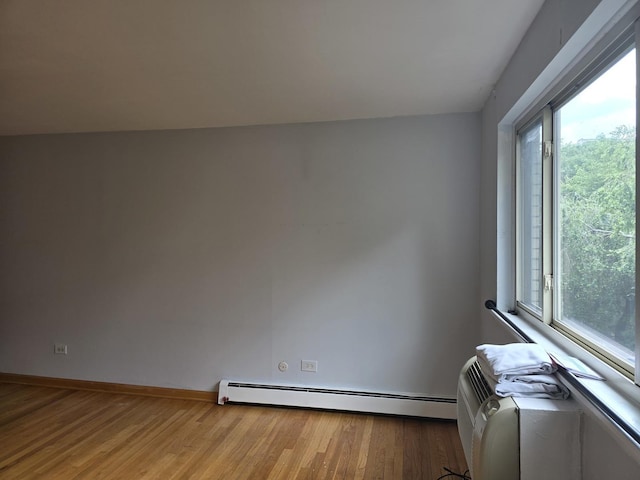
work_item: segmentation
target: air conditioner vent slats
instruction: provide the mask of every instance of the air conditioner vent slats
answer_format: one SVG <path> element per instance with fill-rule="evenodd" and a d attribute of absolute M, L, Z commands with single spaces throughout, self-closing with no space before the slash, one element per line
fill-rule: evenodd
<path fill-rule="evenodd" d="M 475 394 L 477 399 L 480 404 L 484 402 L 487 398 L 493 394 L 492 390 L 484 377 L 480 369 L 479 363 L 476 361 L 471 365 L 467 371 L 467 375 Z"/>

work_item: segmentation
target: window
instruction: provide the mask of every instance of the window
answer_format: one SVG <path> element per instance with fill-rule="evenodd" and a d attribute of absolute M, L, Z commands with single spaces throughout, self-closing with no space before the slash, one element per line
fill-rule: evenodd
<path fill-rule="evenodd" d="M 521 303 L 537 315 L 542 315 L 543 299 L 542 230 L 542 118 L 536 118 L 533 124 L 522 131 L 519 137 L 519 158 L 521 194 L 519 207 L 520 231 L 518 252 L 522 255 L 519 262 L 520 266 Z"/>
<path fill-rule="evenodd" d="M 618 44 L 603 54 L 592 67 L 549 103 L 547 107 L 517 129 L 516 165 L 517 169 L 517 305 L 530 316 L 549 324 L 629 375 L 634 375 L 637 351 L 635 301 L 636 267 L 636 53 L 632 36 Z"/>

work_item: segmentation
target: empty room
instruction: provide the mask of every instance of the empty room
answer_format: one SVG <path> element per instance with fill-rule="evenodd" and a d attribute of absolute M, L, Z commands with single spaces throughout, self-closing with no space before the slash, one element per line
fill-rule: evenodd
<path fill-rule="evenodd" d="M 637 91 L 640 2 L 636 0 L 58 0 L 0 0 L 0 479 L 310 479 L 637 480 L 640 469 L 640 313 L 636 306 Z M 535 371 L 514 368 L 530 352 L 541 353 Z M 510 369 L 500 370 L 492 353 L 509 349 Z"/>

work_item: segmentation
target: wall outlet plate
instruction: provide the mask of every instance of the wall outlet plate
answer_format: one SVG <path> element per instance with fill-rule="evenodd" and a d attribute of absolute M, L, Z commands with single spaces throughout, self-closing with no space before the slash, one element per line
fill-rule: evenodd
<path fill-rule="evenodd" d="M 301 371 L 310 372 L 317 372 L 318 365 L 318 361 L 316 360 L 302 360 L 301 363 Z"/>
<path fill-rule="evenodd" d="M 54 343 L 54 354 L 63 355 L 67 355 L 68 352 L 66 344 L 60 344 L 56 343 L 55 345 Z"/>

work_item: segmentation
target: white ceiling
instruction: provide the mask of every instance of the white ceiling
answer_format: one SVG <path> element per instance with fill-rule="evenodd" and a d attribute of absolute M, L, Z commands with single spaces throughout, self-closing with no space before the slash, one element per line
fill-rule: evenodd
<path fill-rule="evenodd" d="M 478 111 L 544 0 L 85 0 L 0 0 L 0 135 L 40 133 L 164 129 L 286 123 L 410 115 Z"/>

